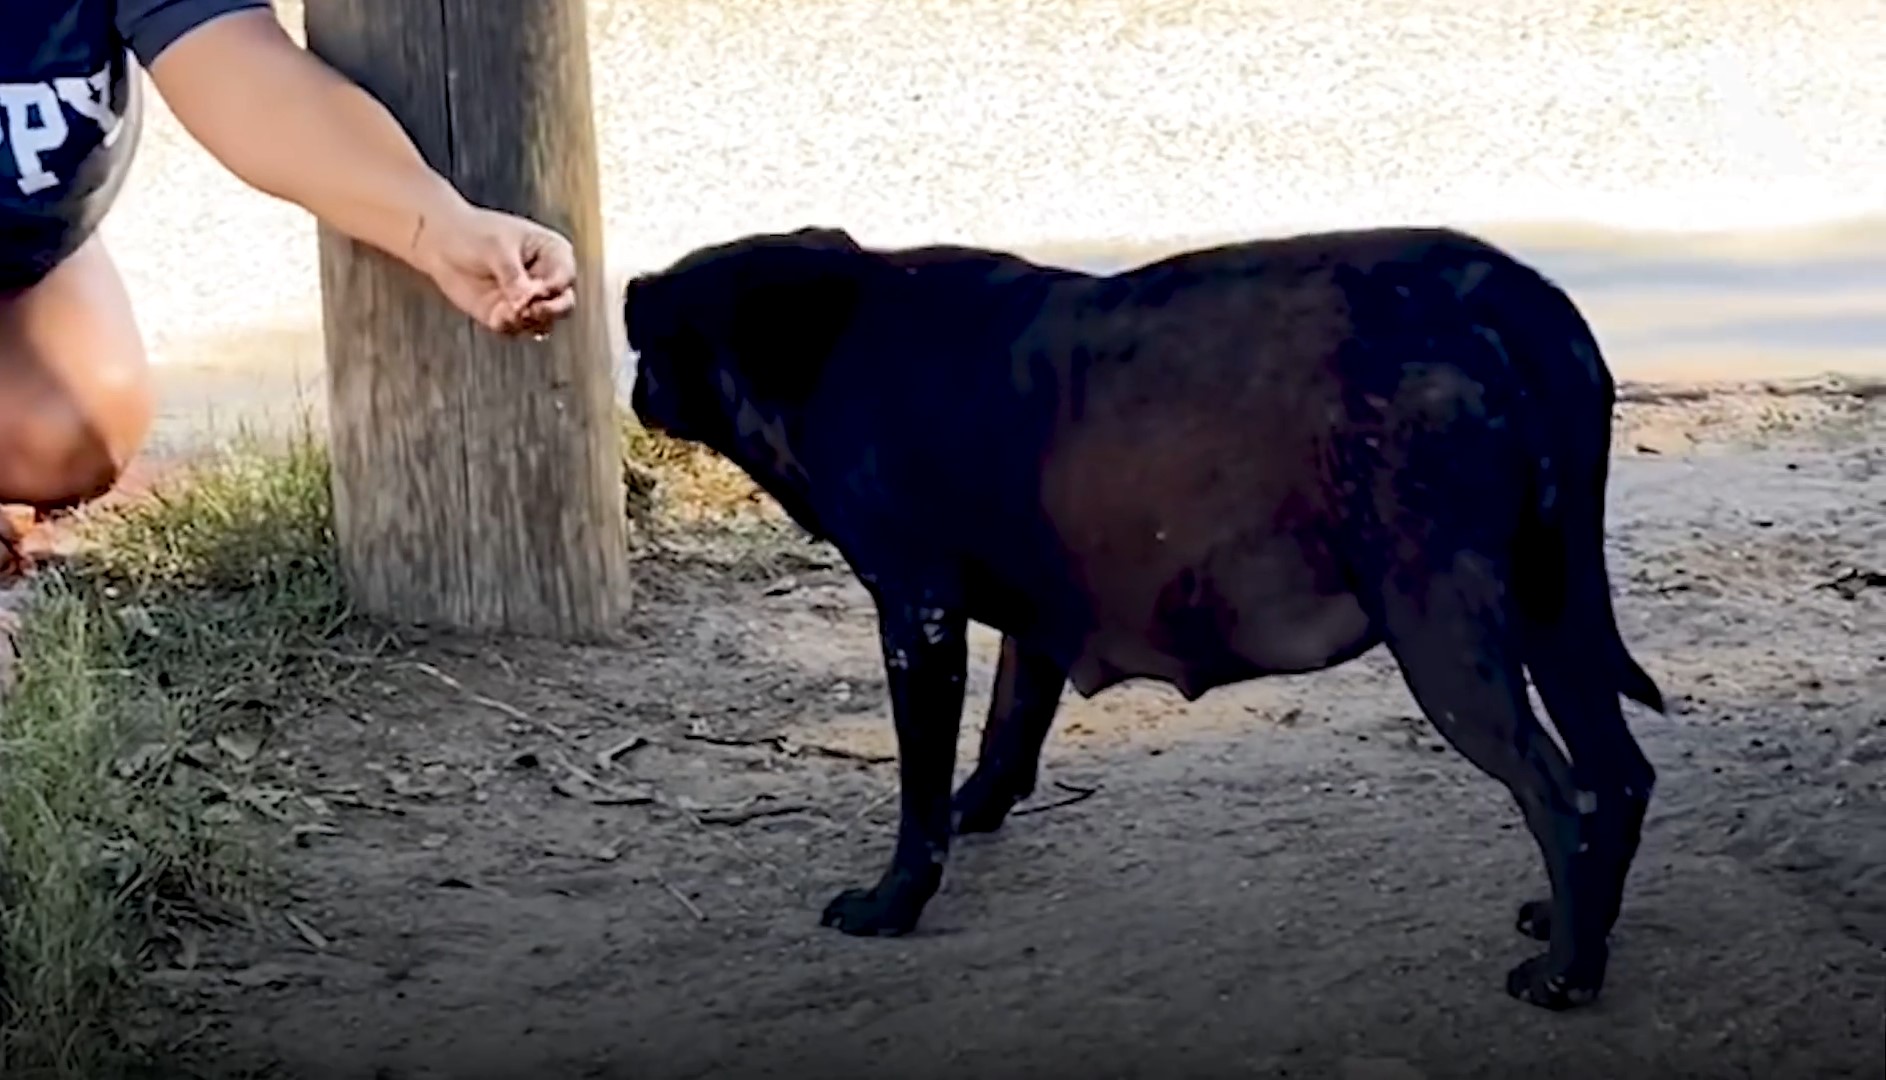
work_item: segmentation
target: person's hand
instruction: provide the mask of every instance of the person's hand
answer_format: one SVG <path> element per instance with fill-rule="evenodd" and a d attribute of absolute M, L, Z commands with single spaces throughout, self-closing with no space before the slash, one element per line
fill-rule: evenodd
<path fill-rule="evenodd" d="M 521 217 L 476 207 L 469 207 L 425 224 L 415 241 L 414 261 L 449 301 L 488 329 L 506 335 L 546 335 L 556 321 L 575 309 L 575 258 L 571 243 L 557 232 Z"/>

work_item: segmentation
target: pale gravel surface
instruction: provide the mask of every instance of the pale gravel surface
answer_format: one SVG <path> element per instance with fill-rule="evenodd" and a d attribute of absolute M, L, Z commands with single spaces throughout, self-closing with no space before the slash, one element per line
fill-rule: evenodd
<path fill-rule="evenodd" d="M 1324 223 L 1586 219 L 1636 226 L 1727 228 L 1886 211 L 1886 5 L 1873 0 L 1500 0 L 1361 0 L 1316 4 L 1258 0 L 1060 0 L 816 0 L 764 5 L 728 0 L 597 2 L 592 5 L 592 46 L 610 258 L 617 270 L 663 262 L 694 245 L 753 230 L 829 221 L 884 244 L 942 238 L 1025 248 L 1130 249 Z M 184 138 L 160 105 L 128 194 L 106 227 L 160 361 L 188 360 L 204 341 L 258 328 L 307 330 L 317 316 L 312 229 L 298 212 L 243 189 Z"/>

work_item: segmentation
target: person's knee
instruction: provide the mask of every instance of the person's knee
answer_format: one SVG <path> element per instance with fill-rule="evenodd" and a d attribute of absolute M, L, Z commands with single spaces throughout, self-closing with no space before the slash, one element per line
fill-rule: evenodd
<path fill-rule="evenodd" d="M 151 371 L 141 340 L 120 341 L 114 353 L 95 368 L 82 400 L 75 402 L 83 422 L 95 435 L 94 443 L 104 451 L 96 467 L 100 476 L 110 474 L 108 487 L 116 482 L 143 446 L 154 420 L 155 398 Z"/>
<path fill-rule="evenodd" d="M 55 504 L 60 508 L 67 508 L 98 499 L 111 491 L 123 477 L 136 451 L 135 444 L 127 445 L 121 433 L 104 433 L 88 431 L 76 434 L 69 442 L 63 486 L 68 493 Z M 118 435 L 119 445 L 112 445 L 114 434 Z"/>
<path fill-rule="evenodd" d="M 100 497 L 115 487 L 135 453 L 149 422 L 149 393 L 135 387 L 91 388 L 80 395 L 49 387 L 37 395 L 9 400 L 0 408 L 9 431 L 0 435 L 0 502 L 29 504 L 44 509 L 65 509 Z"/>
<path fill-rule="evenodd" d="M 47 508 L 73 505 L 99 497 L 114 487 L 148 435 L 154 412 L 154 396 L 148 360 L 121 282 L 102 248 L 93 242 L 29 292 L 0 301 L 0 502 L 25 503 Z"/>

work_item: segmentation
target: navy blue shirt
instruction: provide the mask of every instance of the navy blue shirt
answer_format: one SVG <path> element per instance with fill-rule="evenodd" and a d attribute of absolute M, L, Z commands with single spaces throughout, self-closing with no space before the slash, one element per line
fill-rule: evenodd
<path fill-rule="evenodd" d="M 270 0 L 0 0 L 0 294 L 31 285 L 83 243 L 95 230 L 127 176 L 141 124 L 140 82 L 132 64 L 147 66 L 180 37 L 210 20 L 236 11 L 267 8 Z"/>

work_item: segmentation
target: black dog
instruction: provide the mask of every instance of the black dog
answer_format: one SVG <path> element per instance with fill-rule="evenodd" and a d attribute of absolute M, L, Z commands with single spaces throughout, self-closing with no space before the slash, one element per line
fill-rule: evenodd
<path fill-rule="evenodd" d="M 1445 230 L 1377 230 L 1198 250 L 1104 278 L 963 247 L 868 251 L 841 230 L 808 229 L 707 247 L 626 287 L 625 330 L 640 359 L 632 403 L 644 425 L 712 448 L 742 466 L 802 527 L 837 546 L 876 602 L 900 756 L 901 818 L 892 864 L 877 885 L 836 896 L 822 920 L 856 936 L 906 933 L 938 887 L 952 831 L 993 831 L 1035 784 L 1040 752 L 1066 682 L 1086 697 L 1135 676 L 1163 680 L 1191 699 L 1237 680 L 1333 667 L 1386 641 L 1424 713 L 1459 751 L 1511 790 L 1544 854 L 1552 897 L 1521 906 L 1518 928 L 1551 947 L 1509 973 L 1510 994 L 1558 1009 L 1595 998 L 1655 776 L 1621 716 L 1620 694 L 1662 711 L 1661 691 L 1629 655 L 1616 628 L 1602 542 L 1614 385 L 1589 328 L 1568 297 L 1531 269 L 1472 237 Z M 951 800 L 954 759 L 964 693 L 966 622 L 974 618 L 1004 634 L 997 684 L 976 770 Z M 1528 707 L 1528 670 L 1569 752 L 1569 761 Z"/>

